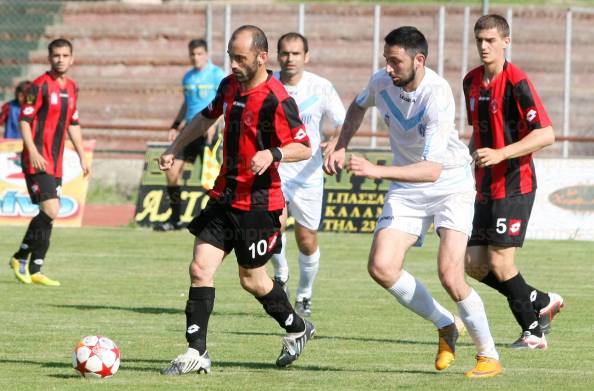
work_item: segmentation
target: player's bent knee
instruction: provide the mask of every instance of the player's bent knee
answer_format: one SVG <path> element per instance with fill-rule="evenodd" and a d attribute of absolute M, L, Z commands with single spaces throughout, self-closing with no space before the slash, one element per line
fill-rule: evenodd
<path fill-rule="evenodd" d="M 379 284 L 385 287 L 390 287 L 398 280 L 400 273 L 391 265 L 387 262 L 383 262 L 379 260 L 372 259 L 368 264 L 368 272 L 372 279 L 376 281 Z"/>
<path fill-rule="evenodd" d="M 210 270 L 203 268 L 197 260 L 193 260 L 189 267 L 189 272 L 192 282 L 207 284 L 212 282 L 214 275 Z"/>

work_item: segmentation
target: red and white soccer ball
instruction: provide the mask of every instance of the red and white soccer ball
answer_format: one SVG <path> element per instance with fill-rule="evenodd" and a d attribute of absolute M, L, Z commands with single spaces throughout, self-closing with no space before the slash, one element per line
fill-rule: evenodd
<path fill-rule="evenodd" d="M 82 377 L 99 378 L 108 378 L 114 375 L 118 371 L 120 364 L 120 350 L 112 340 L 106 337 L 100 336 L 86 336 L 76 346 L 72 355 L 72 364 L 77 373 Z"/>

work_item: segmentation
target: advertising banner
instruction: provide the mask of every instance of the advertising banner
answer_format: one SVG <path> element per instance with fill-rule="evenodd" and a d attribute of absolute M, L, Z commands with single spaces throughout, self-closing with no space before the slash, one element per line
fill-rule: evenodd
<path fill-rule="evenodd" d="M 27 225 L 33 216 L 37 215 L 39 207 L 32 203 L 27 190 L 21 164 L 22 140 L 16 140 L 0 139 L 0 225 Z M 64 150 L 63 171 L 60 204 L 60 210 L 57 218 L 54 222 L 55 226 L 64 226 L 77 227 L 81 226 L 89 180 L 83 176 L 78 155 L 68 139 Z M 90 140 L 83 143 L 88 164 L 91 166 L 95 141 Z"/>

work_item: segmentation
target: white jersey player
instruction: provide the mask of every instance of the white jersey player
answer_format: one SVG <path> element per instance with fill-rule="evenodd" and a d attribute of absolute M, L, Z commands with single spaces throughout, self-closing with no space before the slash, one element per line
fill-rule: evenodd
<path fill-rule="evenodd" d="M 317 231 L 321 218 L 323 195 L 323 158 L 321 146 L 321 126 L 323 118 L 329 119 L 337 130 L 342 125 L 345 115 L 345 110 L 341 100 L 331 83 L 326 79 L 304 70 L 304 66 L 309 61 L 307 39 L 298 33 L 287 33 L 278 40 L 278 60 L 282 70 L 274 74 L 284 85 L 289 94 L 297 103 L 302 121 L 305 125 L 312 151 L 312 158 L 306 161 L 281 164 L 279 168 L 282 184 L 282 189 L 287 202 L 288 209 L 295 220 L 295 234 L 299 252 L 300 277 L 296 295 L 295 309 L 301 316 L 310 316 L 313 284 L 319 268 L 320 252 L 317 241 Z M 286 234 L 282 235 L 283 244 L 281 253 L 273 256 L 272 261 L 275 268 L 275 279 L 285 286 L 286 292 L 289 272 L 285 251 L 286 245 Z"/>
<path fill-rule="evenodd" d="M 464 256 L 467 240 L 471 233 L 475 192 L 469 165 L 471 161 L 468 150 L 460 141 L 454 126 L 455 105 L 451 90 L 447 82 L 425 66 L 428 49 L 427 42 L 422 33 L 413 27 L 405 26 L 394 30 L 385 37 L 384 56 L 387 63 L 385 69 L 377 72 L 363 91 L 350 106 L 338 140 L 333 151 L 325 158 L 324 169 L 331 175 L 344 166 L 346 146 L 360 125 L 367 108 L 375 105 L 389 128 L 391 148 L 394 155 L 393 166 L 377 166 L 361 157 L 351 156 L 348 167 L 354 175 L 393 181 L 377 224 L 368 264 L 368 271 L 373 279 L 395 297 L 399 303 L 434 324 L 439 334 L 438 351 L 435 361 L 436 370 L 445 370 L 454 361 L 456 340 L 466 325 L 477 350 L 477 365 L 464 374 L 468 377 L 492 377 L 502 371 L 481 298 L 464 280 Z M 420 282 L 403 269 L 405 255 L 410 247 L 421 244 L 428 227 L 433 223 L 439 236 L 438 269 L 440 281 L 452 299 L 456 302 L 461 321 L 437 302 Z"/>

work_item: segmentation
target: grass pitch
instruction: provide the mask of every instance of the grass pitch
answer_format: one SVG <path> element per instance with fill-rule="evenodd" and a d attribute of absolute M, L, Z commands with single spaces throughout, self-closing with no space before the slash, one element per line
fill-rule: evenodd
<path fill-rule="evenodd" d="M 365 270 L 371 235 L 320 234 L 322 261 L 314 293 L 312 320 L 318 332 L 301 357 L 290 369 L 275 369 L 274 362 L 280 350 L 282 331 L 272 319 L 266 316 L 258 302 L 239 287 L 235 258 L 231 255 L 221 266 L 216 281 L 216 302 L 209 326 L 209 352 L 213 361 L 212 374 L 163 377 L 157 371 L 185 349 L 184 331 L 185 325 L 184 309 L 188 287 L 187 267 L 192 253 L 192 237 L 188 232 L 159 233 L 138 229 L 55 229 L 45 269 L 48 275 L 63 282 L 60 288 L 21 285 L 16 281 L 6 263 L 21 239 L 25 228 L 1 227 L 0 246 L 5 261 L 0 269 L 0 388 L 6 390 L 137 389 L 284 390 L 428 389 L 453 390 L 464 388 L 534 390 L 594 389 L 594 326 L 593 263 L 594 243 L 569 241 L 529 241 L 519 253 L 518 263 L 528 283 L 545 290 L 553 290 L 565 296 L 566 308 L 555 320 L 547 351 L 512 351 L 505 346 L 518 337 L 519 331 L 503 297 L 484 285 L 472 283 L 484 300 L 491 326 L 506 372 L 495 379 L 477 380 L 464 379 L 463 373 L 474 365 L 474 348 L 467 335 L 459 341 L 456 364 L 441 374 L 432 368 L 438 337 L 432 325 L 406 310 L 369 278 Z M 70 356 L 75 343 L 84 335 L 105 334 L 118 344 L 122 352 L 122 367 L 113 379 L 96 381 L 79 378 L 71 367 Z M 436 237 L 431 237 L 422 249 L 413 249 L 409 254 L 405 267 L 424 283 L 439 301 L 452 311 L 456 309 L 441 287 L 436 275 Z M 289 243 L 292 295 L 298 279 L 295 244 Z"/>

